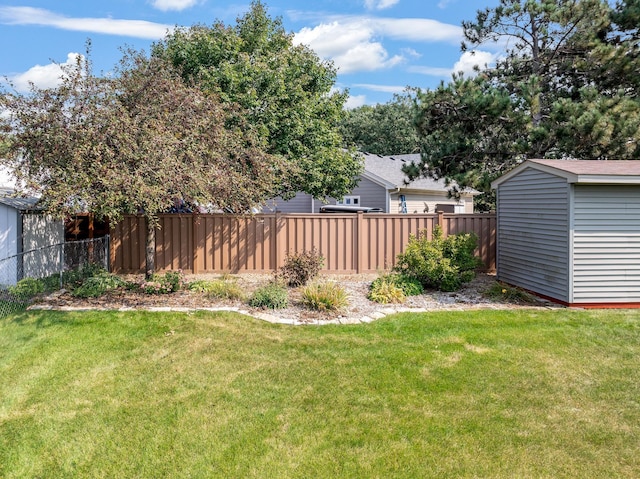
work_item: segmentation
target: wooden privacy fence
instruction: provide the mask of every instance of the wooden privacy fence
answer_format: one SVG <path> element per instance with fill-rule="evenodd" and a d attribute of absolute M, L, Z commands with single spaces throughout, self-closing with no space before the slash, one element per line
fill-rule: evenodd
<path fill-rule="evenodd" d="M 379 271 L 393 266 L 398 253 L 403 251 L 411 236 L 426 230 L 429 239 L 435 225 L 440 224 L 445 235 L 474 231 L 478 235 L 479 243 L 477 251 L 487 270 L 495 270 L 496 247 L 495 243 L 496 221 L 495 214 L 357 214 L 269 214 L 243 217 L 221 214 L 169 214 L 160 216 L 160 227 L 156 234 L 156 267 L 158 271 L 179 269 L 187 273 L 246 272 L 271 272 L 283 265 L 287 254 L 317 249 L 325 259 L 323 271 L 334 273 L 363 273 Z M 118 273 L 144 273 L 146 224 L 142 216 L 127 216 L 111 230 L 111 269 Z"/>

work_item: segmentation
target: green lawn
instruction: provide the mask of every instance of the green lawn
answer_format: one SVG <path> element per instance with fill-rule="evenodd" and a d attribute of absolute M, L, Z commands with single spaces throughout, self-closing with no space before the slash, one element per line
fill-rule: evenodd
<path fill-rule="evenodd" d="M 367 325 L 297 327 L 272 325 L 232 313 L 56 312 L 25 313 L 0 320 L 0 478 L 66 478 L 205 477 L 270 478 L 565 477 L 640 477 L 640 311 L 512 310 L 397 315 Z"/>

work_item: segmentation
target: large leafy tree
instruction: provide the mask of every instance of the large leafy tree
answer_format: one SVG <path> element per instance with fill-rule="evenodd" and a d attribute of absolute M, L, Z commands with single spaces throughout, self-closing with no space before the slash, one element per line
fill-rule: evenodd
<path fill-rule="evenodd" d="M 414 122 L 414 101 L 411 93 L 407 92 L 401 95 L 394 95 L 393 99 L 387 103 L 374 105 L 364 105 L 347 111 L 341 126 L 341 130 L 346 145 L 354 146 L 360 151 L 377 154 L 386 155 L 416 153 L 420 151 L 419 141 Z"/>
<path fill-rule="evenodd" d="M 639 158 L 640 154 L 640 104 L 638 93 L 640 64 L 638 52 L 637 0 L 620 1 L 614 9 L 605 0 L 500 0 L 498 7 L 479 10 L 475 21 L 463 22 L 465 41 L 463 49 L 474 48 L 489 42 L 499 42 L 507 47 L 505 55 L 494 68 L 483 71 L 476 79 L 455 78 L 434 91 L 418 92 L 420 134 L 424 161 L 410 170 L 411 175 L 428 174 L 454 179 L 462 186 L 472 186 L 488 192 L 489 181 L 524 159 L 540 157 L 607 159 Z"/>
<path fill-rule="evenodd" d="M 7 162 L 17 178 L 28 188 L 41 196 L 42 205 L 51 212 L 60 216 L 79 211 L 88 211 L 116 221 L 125 213 L 141 213 L 147 218 L 146 271 L 148 276 L 154 272 L 154 245 L 158 214 L 168 210 L 177 199 L 241 211 L 273 195 L 273 185 L 280 181 L 278 175 L 285 172 L 283 162 L 263 151 L 262 144 L 249 128 L 227 128 L 229 117 L 238 122 L 237 115 L 219 102 L 217 98 L 187 84 L 169 65 L 157 58 L 150 59 L 134 51 L 125 55 L 116 75 L 109 78 L 96 77 L 91 71 L 90 62 L 79 57 L 76 65 L 65 68 L 62 85 L 51 89 L 32 88 L 27 94 L 11 93 L 4 96 L 3 105 L 11 115 L 6 119 L 11 132 Z"/>
<path fill-rule="evenodd" d="M 154 46 L 153 55 L 168 60 L 178 69 L 185 80 L 199 85 L 203 91 L 220 96 L 221 102 L 238 104 L 244 109 L 248 123 L 254 126 L 266 144 L 268 153 L 280 156 L 297 167 L 279 187 L 281 196 L 292 196 L 298 191 L 305 191 L 317 198 L 340 197 L 352 190 L 362 167 L 361 160 L 357 154 L 344 150 L 338 126 L 342 118 L 347 93 L 334 91 L 336 72 L 331 63 L 321 61 L 313 51 L 302 45 L 294 45 L 293 36 L 285 31 L 280 20 L 270 18 L 264 5 L 256 0 L 247 13 L 238 18 L 235 25 L 229 26 L 219 21 L 210 26 L 200 25 L 185 29 L 178 29 Z"/>

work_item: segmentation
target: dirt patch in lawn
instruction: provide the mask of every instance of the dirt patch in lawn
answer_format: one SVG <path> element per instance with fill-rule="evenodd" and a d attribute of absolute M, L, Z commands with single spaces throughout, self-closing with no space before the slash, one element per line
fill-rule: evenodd
<path fill-rule="evenodd" d="M 476 278 L 455 292 L 427 291 L 421 295 L 408 297 L 403 304 L 379 304 L 366 299 L 370 284 L 376 278 L 377 274 L 343 275 L 322 275 L 321 280 L 338 282 L 349 294 L 349 306 L 342 311 L 311 311 L 301 303 L 301 288 L 289 289 L 289 307 L 277 310 L 264 310 L 248 307 L 246 300 L 229 300 L 212 298 L 205 294 L 186 290 L 170 294 L 152 295 L 136 290 L 119 290 L 110 292 L 98 298 L 76 298 L 63 291 L 39 298 L 32 308 L 69 310 L 86 309 L 125 310 L 133 309 L 164 310 L 228 309 L 241 311 L 258 318 L 281 323 L 299 324 L 332 322 L 341 323 L 367 322 L 395 312 L 410 311 L 463 310 L 482 308 L 493 309 L 532 307 L 557 307 L 551 303 L 534 298 L 516 301 L 489 297 L 487 293 L 495 284 L 496 280 L 493 274 L 479 273 Z M 237 282 L 248 298 L 256 289 L 267 284 L 273 277 L 268 274 L 239 274 L 228 277 Z M 187 276 L 188 282 L 198 279 L 219 279 L 220 275 Z M 142 277 L 129 277 L 126 279 L 142 282 Z"/>

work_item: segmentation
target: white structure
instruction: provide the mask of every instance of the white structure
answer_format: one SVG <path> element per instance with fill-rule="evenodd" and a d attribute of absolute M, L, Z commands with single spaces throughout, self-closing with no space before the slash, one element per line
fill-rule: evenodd
<path fill-rule="evenodd" d="M 497 278 L 563 304 L 584 307 L 611 307 L 640 306 L 640 161 L 532 160 L 525 162 L 493 182 L 492 186 L 497 190 Z"/>
<path fill-rule="evenodd" d="M 64 223 L 60 220 L 55 220 L 34 210 L 38 198 L 22 198 L 13 196 L 13 190 L 0 189 L 0 285 L 9 285 L 14 284 L 23 277 L 42 277 L 60 270 L 60 261 L 58 248 L 48 248 L 48 246 L 64 243 Z M 34 251 L 24 256 L 20 253 Z"/>

